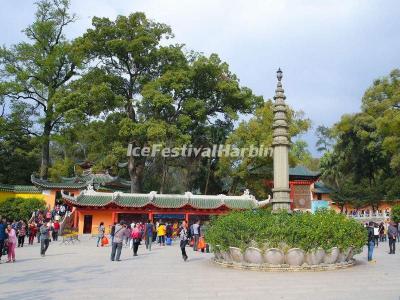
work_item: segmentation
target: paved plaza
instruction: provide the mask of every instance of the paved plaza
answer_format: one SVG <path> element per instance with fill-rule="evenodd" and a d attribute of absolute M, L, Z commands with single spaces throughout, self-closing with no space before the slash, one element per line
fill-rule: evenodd
<path fill-rule="evenodd" d="M 83 239 L 80 244 L 70 245 L 62 245 L 58 242 L 52 242 L 45 258 L 40 257 L 38 244 L 17 249 L 17 262 L 13 264 L 0 264 L 0 299 L 38 299 L 42 300 L 51 299 L 194 299 L 346 299 L 389 299 L 398 300 L 400 295 L 400 254 L 387 255 L 388 248 L 386 243 L 380 245 L 376 252 L 377 263 L 371 265 L 366 262 L 365 253 L 356 256 L 358 263 L 355 267 L 344 270 L 321 272 L 283 273 L 268 273 L 253 271 L 244 271 L 224 268 L 214 265 L 211 261 L 212 254 L 197 253 L 188 248 L 189 262 L 183 263 L 178 245 L 160 247 L 155 245 L 152 252 L 147 252 L 141 245 L 138 257 L 133 257 L 129 248 L 124 248 L 120 262 L 111 262 L 109 258 L 110 247 L 100 248 L 95 247 L 95 239 Z"/>

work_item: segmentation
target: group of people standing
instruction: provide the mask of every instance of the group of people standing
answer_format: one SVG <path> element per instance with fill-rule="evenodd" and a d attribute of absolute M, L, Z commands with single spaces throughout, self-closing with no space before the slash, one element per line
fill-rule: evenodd
<path fill-rule="evenodd" d="M 375 247 L 378 247 L 379 241 L 382 242 L 386 241 L 387 238 L 389 242 L 389 254 L 395 254 L 395 246 L 399 236 L 398 224 L 393 222 L 387 223 L 383 223 L 378 224 L 371 221 L 364 226 L 367 228 L 368 234 L 368 258 L 367 258 L 369 262 L 374 262 L 373 257 L 373 252 Z"/>
<path fill-rule="evenodd" d="M 198 221 L 189 227 L 186 221 L 182 221 L 181 226 L 170 223 L 164 223 L 160 220 L 154 224 L 150 219 L 144 225 L 142 222 L 129 224 L 122 220 L 118 223 L 114 223 L 110 230 L 111 244 L 111 261 L 119 261 L 124 243 L 125 245 L 130 244 L 130 247 L 133 251 L 133 256 L 138 256 L 138 250 L 142 240 L 144 240 L 147 251 L 151 251 L 153 242 L 158 242 L 160 246 L 165 246 L 166 243 L 170 245 L 170 240 L 174 238 L 179 238 L 180 243 L 179 243 L 183 260 L 187 261 L 188 257 L 186 250 L 186 248 L 192 240 L 194 252 L 198 250 L 199 243 L 202 232 L 200 221 Z M 99 246 L 105 236 L 105 227 L 103 222 L 101 222 L 98 229 L 98 233 L 97 246 Z"/>
<path fill-rule="evenodd" d="M 28 245 L 33 245 L 35 238 L 37 238 L 37 243 L 40 243 L 40 252 L 41 256 L 44 256 L 49 246 L 51 240 L 56 241 L 58 240 L 58 236 L 60 229 L 60 224 L 58 220 L 59 213 L 48 210 L 44 211 L 38 211 L 34 212 L 29 222 L 25 222 L 24 220 L 8 222 L 0 217 L 0 264 L 3 255 L 7 255 L 7 263 L 16 262 L 16 248 L 24 247 L 26 238 L 28 238 Z M 63 214 L 62 210 L 58 209 Z"/>

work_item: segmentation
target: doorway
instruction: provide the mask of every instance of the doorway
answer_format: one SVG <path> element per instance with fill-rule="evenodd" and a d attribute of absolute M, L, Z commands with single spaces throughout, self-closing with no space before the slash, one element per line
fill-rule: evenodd
<path fill-rule="evenodd" d="M 92 215 L 84 215 L 84 219 L 83 234 L 91 234 L 92 232 Z"/>

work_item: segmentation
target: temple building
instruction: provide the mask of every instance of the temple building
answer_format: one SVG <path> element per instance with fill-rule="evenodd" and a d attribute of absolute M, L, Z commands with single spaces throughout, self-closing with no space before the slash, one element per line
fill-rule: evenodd
<path fill-rule="evenodd" d="M 131 182 L 109 174 L 93 174 L 89 167 L 81 175 L 73 177 L 63 177 L 57 183 L 31 176 L 32 185 L 12 185 L 0 184 L 0 200 L 10 198 L 35 198 L 45 200 L 47 208 L 52 208 L 58 203 L 62 202 L 68 205 L 73 213 L 70 221 L 72 226 L 78 229 L 80 234 L 85 233 L 95 233 L 100 222 L 104 222 L 107 227 L 121 219 L 132 222 L 161 219 L 175 221 L 186 220 L 191 223 L 198 219 L 207 220 L 212 216 L 226 213 L 233 210 L 251 209 L 267 205 L 268 201 L 258 201 L 247 192 L 240 196 L 212 195 L 194 195 L 188 192 L 183 195 L 158 194 L 154 192 L 147 194 L 129 194 Z M 289 178 L 291 209 L 296 210 L 315 212 L 318 208 L 330 208 L 352 217 L 364 219 L 372 217 L 387 218 L 393 204 L 400 201 L 390 202 L 382 201 L 375 212 L 370 206 L 355 208 L 350 205 L 340 206 L 332 200 L 330 196 L 332 192 L 320 179 L 320 173 L 312 171 L 303 166 L 289 168 Z M 257 171 L 251 170 L 252 175 L 262 178 L 263 174 L 268 174 L 268 170 L 257 169 Z M 269 189 L 273 188 L 273 180 L 264 180 L 265 184 Z"/>
<path fill-rule="evenodd" d="M 192 224 L 198 220 L 207 221 L 211 216 L 223 214 L 233 210 L 237 210 L 252 209 L 266 205 L 268 201 L 258 201 L 246 191 L 242 196 L 210 195 L 194 195 L 188 192 L 183 195 L 163 194 L 157 194 L 155 191 L 148 194 L 139 194 L 116 192 L 111 193 L 94 191 L 90 184 L 87 190 L 83 190 L 79 195 L 73 196 L 63 191 L 62 196 L 66 204 L 74 207 L 73 218 L 74 227 L 77 228 L 80 234 L 85 234 L 96 233 L 100 222 L 104 222 L 107 229 L 115 222 L 123 220 L 129 223 L 134 222 L 145 222 L 149 220 L 155 221 L 160 220 L 173 222 L 185 220 Z"/>

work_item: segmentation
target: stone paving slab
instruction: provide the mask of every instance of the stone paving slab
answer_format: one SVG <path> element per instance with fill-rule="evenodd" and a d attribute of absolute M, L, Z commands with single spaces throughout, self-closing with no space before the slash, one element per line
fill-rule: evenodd
<path fill-rule="evenodd" d="M 61 245 L 57 242 L 52 242 L 45 258 L 40 257 L 38 244 L 16 249 L 17 262 L 13 264 L 0 264 L 0 299 L 69 299 L 241 299 L 375 299 L 384 300 L 389 299 L 400 300 L 400 254 L 387 255 L 388 248 L 387 243 L 381 245 L 375 250 L 377 263 L 369 265 L 366 261 L 366 253 L 355 256 L 357 263 L 355 267 L 343 270 L 319 272 L 271 273 L 223 268 L 211 262 L 212 254 L 205 254 L 187 249 L 189 261 L 185 263 L 180 256 L 180 250 L 176 241 L 173 246 L 154 246 L 153 252 L 147 252 L 142 244 L 139 249 L 139 257 L 133 257 L 129 248 L 124 248 L 120 262 L 110 262 L 110 247 L 96 248 L 96 239 L 87 239 L 76 245 Z"/>

